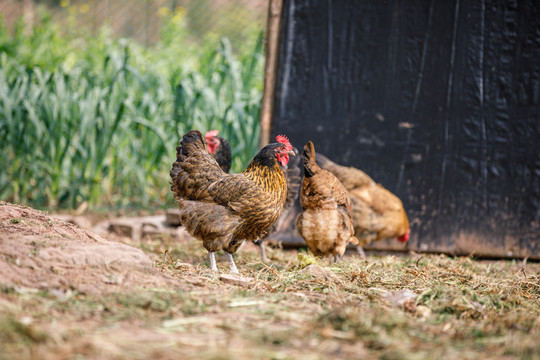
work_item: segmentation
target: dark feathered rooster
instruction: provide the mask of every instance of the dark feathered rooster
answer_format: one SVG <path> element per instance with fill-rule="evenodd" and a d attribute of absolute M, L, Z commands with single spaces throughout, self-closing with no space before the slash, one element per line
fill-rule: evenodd
<path fill-rule="evenodd" d="M 261 149 L 241 174 L 226 174 L 220 167 L 215 159 L 208 153 L 205 140 L 199 130 L 192 130 L 183 136 L 177 149 L 177 159 L 173 164 L 170 174 L 172 179 L 171 188 L 179 207 L 181 223 L 191 235 L 203 241 L 203 246 L 209 251 L 210 265 L 213 270 L 217 270 L 214 253 L 223 249 L 228 256 L 230 271 L 238 274 L 232 255 L 245 240 L 255 241 L 263 236 L 280 215 L 287 196 L 286 180 L 280 166 L 288 165 L 289 155 L 294 155 L 290 142 L 270 144 Z"/>
<path fill-rule="evenodd" d="M 229 173 L 231 166 L 231 150 L 229 142 L 221 136 L 218 136 L 219 132 L 218 130 L 212 130 L 207 132 L 206 132 L 205 136 L 209 153 L 214 157 L 222 169 L 225 173 Z"/>

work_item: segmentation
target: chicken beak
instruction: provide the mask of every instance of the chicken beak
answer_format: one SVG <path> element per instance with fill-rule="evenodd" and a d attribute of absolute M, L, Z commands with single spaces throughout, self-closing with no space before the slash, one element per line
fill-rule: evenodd
<path fill-rule="evenodd" d="M 295 154 L 293 150 L 290 150 L 286 153 L 291 156 L 295 156 Z"/>

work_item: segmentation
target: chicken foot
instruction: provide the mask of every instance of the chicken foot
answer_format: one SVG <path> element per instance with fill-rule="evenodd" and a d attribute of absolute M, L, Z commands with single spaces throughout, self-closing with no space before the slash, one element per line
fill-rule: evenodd
<path fill-rule="evenodd" d="M 239 272 L 234 262 L 232 254 L 225 252 L 227 256 L 229 264 L 229 269 L 231 273 L 235 274 L 239 274 Z"/>

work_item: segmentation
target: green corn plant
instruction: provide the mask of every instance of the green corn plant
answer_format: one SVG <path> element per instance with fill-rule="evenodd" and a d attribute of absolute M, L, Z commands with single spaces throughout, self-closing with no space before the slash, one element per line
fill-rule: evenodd
<path fill-rule="evenodd" d="M 143 206 L 172 203 L 168 184 L 170 167 L 175 158 L 175 148 L 181 136 L 194 127 L 203 131 L 218 129 L 231 143 L 233 150 L 233 171 L 241 171 L 257 151 L 259 132 L 258 122 L 262 87 L 262 36 L 258 33 L 249 53 L 236 54 L 225 37 L 219 43 L 209 42 L 196 47 L 192 44 L 184 48 L 173 42 L 161 43 L 152 48 L 145 48 L 131 41 L 109 39 L 104 30 L 96 37 L 85 39 L 86 47 L 78 39 L 76 47 L 70 38 L 62 36 L 50 21 L 46 20 L 29 36 L 18 30 L 12 36 L 0 26 L 0 164 L 0 199 L 43 207 L 75 207 L 85 200 L 93 206 Z M 186 55 L 186 61 L 179 63 L 173 59 Z M 31 54 L 43 54 L 42 60 Z"/>

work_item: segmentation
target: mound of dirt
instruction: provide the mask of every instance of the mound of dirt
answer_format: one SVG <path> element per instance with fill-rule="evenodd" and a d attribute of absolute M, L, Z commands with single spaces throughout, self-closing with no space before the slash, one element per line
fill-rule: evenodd
<path fill-rule="evenodd" d="M 174 286 L 175 280 L 153 269 L 151 261 L 142 250 L 120 243 L 111 241 L 71 223 L 52 217 L 40 211 L 28 207 L 0 202 L 0 283 L 9 287 L 26 287 L 44 289 L 71 289 L 90 294 L 98 294 L 119 291 L 126 288 L 147 287 Z"/>

